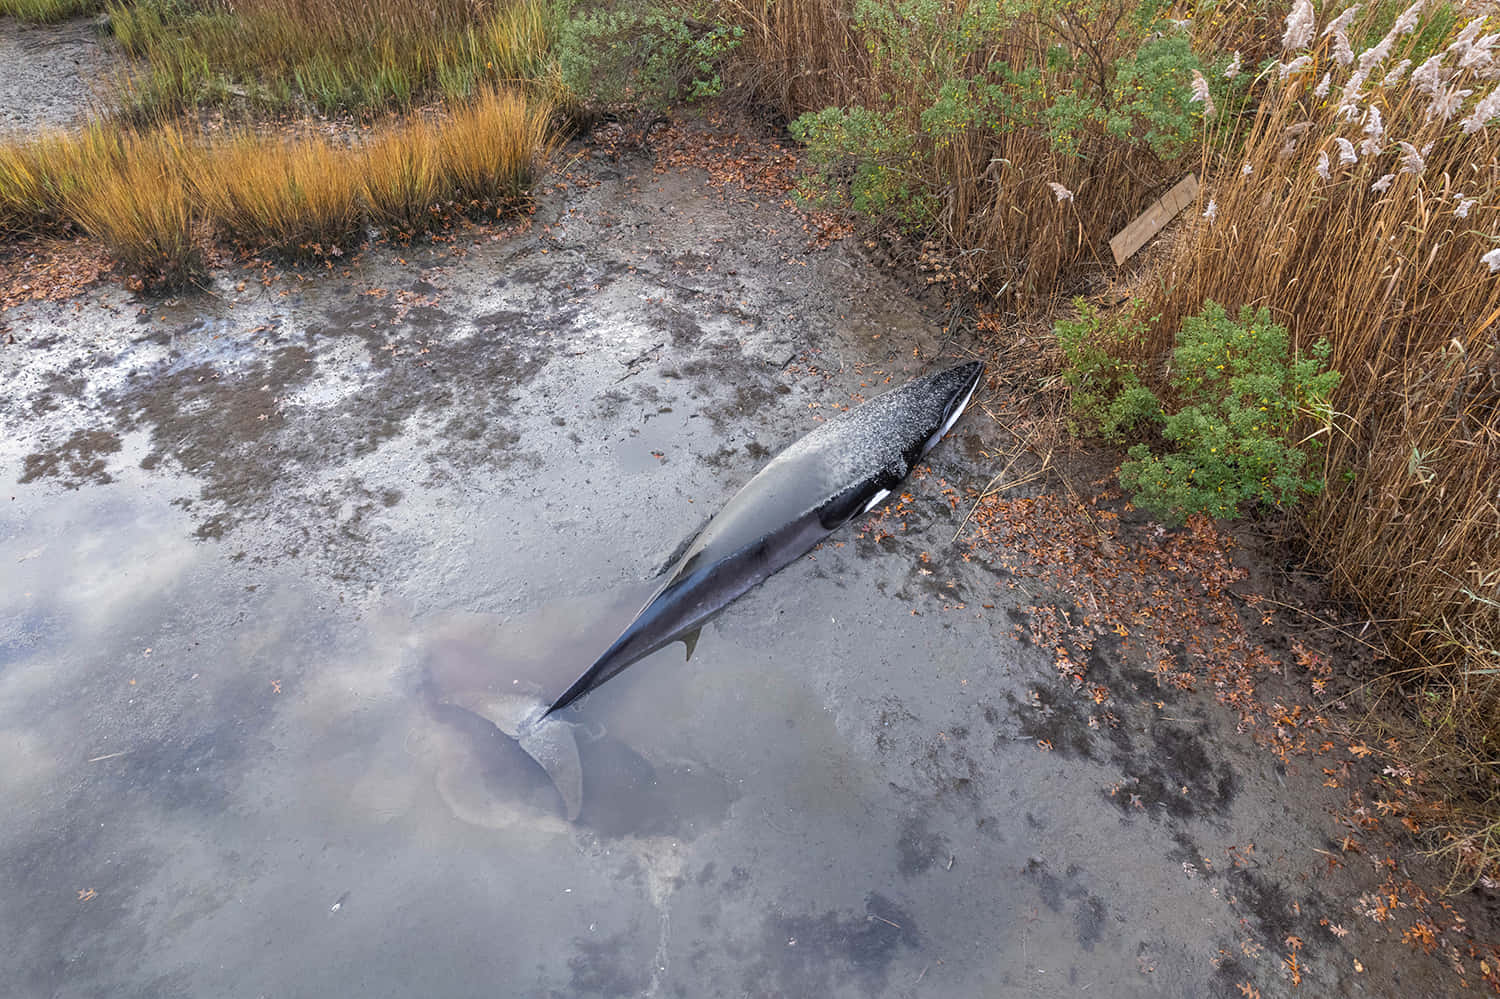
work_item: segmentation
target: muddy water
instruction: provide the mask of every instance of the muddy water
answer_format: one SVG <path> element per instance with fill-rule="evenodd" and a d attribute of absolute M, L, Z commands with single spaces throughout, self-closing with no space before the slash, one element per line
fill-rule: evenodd
<path fill-rule="evenodd" d="M 576 819 L 556 782 L 495 722 L 503 695 L 537 696 L 573 679 L 672 553 L 767 459 L 835 408 L 962 353 L 910 299 L 846 248 L 810 253 L 796 217 L 647 164 L 595 161 L 544 201 L 532 233 L 429 249 L 371 251 L 332 278 L 270 280 L 230 271 L 208 293 L 139 303 L 112 289 L 7 315 L 19 344 L 3 352 L 0 455 L 0 845 L 0 978 L 20 995 L 1191 996 L 1230 994 L 1240 980 L 1280 995 L 1277 942 L 1305 934 L 1309 994 L 1412 994 L 1427 965 L 1356 980 L 1347 944 L 1317 934 L 1316 915 L 1336 908 L 1298 864 L 1327 842 L 1321 806 L 1189 697 L 1167 715 L 1122 704 L 1118 730 L 1094 732 L 1048 662 L 1011 633 L 1027 593 L 951 548 L 961 516 L 941 490 L 988 481 L 977 408 L 932 455 L 902 528 L 880 541 L 857 524 L 741 599 L 706 629 L 690 662 L 671 645 L 591 693 L 573 713 L 581 788 Z M 1255 866 L 1226 873 L 1204 863 L 1252 840 L 1262 845 Z M 1132 667 L 1101 652 L 1095 670 L 1115 691 L 1131 690 Z"/>

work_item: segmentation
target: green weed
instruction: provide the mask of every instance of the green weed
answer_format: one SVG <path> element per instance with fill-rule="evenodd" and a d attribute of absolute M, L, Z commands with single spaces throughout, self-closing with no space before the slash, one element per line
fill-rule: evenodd
<path fill-rule="evenodd" d="M 103 6 L 102 0 L 0 0 L 0 16 L 10 15 L 24 21 L 35 23 L 50 23 L 62 21 L 70 18 L 97 13 Z"/>
<path fill-rule="evenodd" d="M 659 107 L 680 99 L 692 100 L 717 95 L 724 88 L 719 68 L 727 54 L 737 47 L 745 29 L 724 22 L 713 14 L 712 5 L 702 4 L 689 8 L 659 1 L 642 5 L 572 6 L 562 21 L 557 44 L 560 79 L 563 87 L 579 102 L 601 106 L 632 104 Z"/>

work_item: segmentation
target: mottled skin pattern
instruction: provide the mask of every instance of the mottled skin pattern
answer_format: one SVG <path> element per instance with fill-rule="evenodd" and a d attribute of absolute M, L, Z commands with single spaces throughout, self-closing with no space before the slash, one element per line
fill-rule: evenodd
<path fill-rule="evenodd" d="M 696 631 L 715 614 L 758 583 L 801 556 L 839 527 L 882 502 L 954 424 L 971 398 L 984 370 L 981 362 L 968 362 L 915 380 L 837 416 L 790 446 L 757 474 L 724 506 L 666 575 L 661 586 L 617 640 L 558 699 L 546 713 L 557 711 L 636 661 L 676 640 L 692 640 Z"/>

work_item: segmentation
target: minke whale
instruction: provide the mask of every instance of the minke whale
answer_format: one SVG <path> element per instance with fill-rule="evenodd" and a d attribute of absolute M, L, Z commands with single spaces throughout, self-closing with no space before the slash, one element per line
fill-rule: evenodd
<path fill-rule="evenodd" d="M 838 528 L 882 503 L 955 424 L 972 398 L 985 369 L 982 362 L 967 362 L 914 380 L 832 418 L 779 454 L 748 482 L 701 531 L 618 638 L 558 697 L 541 717 L 555 713 L 637 661 L 675 641 L 684 641 L 690 658 L 702 625 L 745 592 L 810 550 Z"/>

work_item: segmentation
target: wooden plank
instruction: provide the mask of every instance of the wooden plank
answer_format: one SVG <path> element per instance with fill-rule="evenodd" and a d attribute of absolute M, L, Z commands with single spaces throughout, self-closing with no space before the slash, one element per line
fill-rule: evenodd
<path fill-rule="evenodd" d="M 1116 265 L 1123 264 L 1180 212 L 1195 201 L 1199 188 L 1195 175 L 1189 173 L 1161 198 L 1154 202 L 1124 229 L 1110 240 L 1110 245 Z"/>

